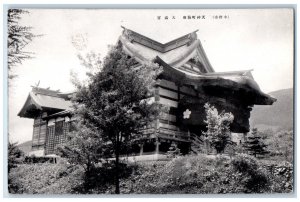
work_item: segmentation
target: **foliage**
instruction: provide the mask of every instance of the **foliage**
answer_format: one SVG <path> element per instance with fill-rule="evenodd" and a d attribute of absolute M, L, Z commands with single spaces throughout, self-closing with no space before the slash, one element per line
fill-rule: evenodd
<path fill-rule="evenodd" d="M 133 177 L 122 183 L 126 187 L 128 192 L 122 192 L 125 193 L 164 194 L 183 194 L 187 193 L 192 194 L 206 194 L 229 193 L 252 193 L 271 192 L 269 176 L 264 169 L 263 169 L 255 162 L 251 171 L 242 169 L 238 171 L 237 166 L 239 159 L 234 160 L 230 160 L 228 157 L 222 156 L 217 157 L 215 156 L 198 155 L 198 156 L 179 157 L 163 164 L 159 164 L 155 162 L 151 164 L 140 166 Z"/>
<path fill-rule="evenodd" d="M 33 154 L 30 156 L 25 156 L 24 161 L 24 163 L 47 163 L 45 162 L 51 163 L 55 162 L 55 158 L 53 157 L 40 156 L 36 156 Z"/>
<path fill-rule="evenodd" d="M 173 158 L 177 156 L 180 156 L 181 154 L 180 150 L 177 145 L 178 144 L 176 144 L 173 142 L 170 147 L 168 152 L 167 153 L 168 158 Z"/>
<path fill-rule="evenodd" d="M 248 155 L 241 155 L 236 157 L 231 160 L 224 156 L 215 157 L 215 156 L 198 155 L 198 156 L 179 157 L 172 160 L 164 165 L 158 164 L 156 162 L 147 166 L 140 167 L 135 176 L 134 184 L 128 180 L 127 183 L 127 187 L 129 187 L 137 193 L 154 194 L 152 193 L 161 194 L 183 194 L 187 193 L 192 194 L 205 194 L 228 193 L 287 193 L 292 191 L 292 179 L 284 175 L 277 176 L 272 174 L 254 158 Z"/>
<path fill-rule="evenodd" d="M 261 131 L 260 130 L 259 135 L 263 137 L 264 140 L 267 145 L 270 152 L 270 156 L 276 159 L 280 158 L 280 159 L 289 161 L 291 164 L 293 160 L 293 131 L 279 130 L 280 131 L 266 130 L 265 131 Z"/>
<path fill-rule="evenodd" d="M 17 164 L 22 163 L 22 162 L 24 159 L 24 154 L 17 145 L 17 143 L 8 142 L 8 173 L 9 173 L 11 169 L 17 166 Z"/>
<path fill-rule="evenodd" d="M 102 68 L 101 54 L 91 51 L 91 52 L 86 53 L 86 55 L 78 54 L 77 56 L 81 62 L 81 65 L 88 69 L 87 75 L 90 76 L 94 75 L 95 74 L 101 70 Z"/>
<path fill-rule="evenodd" d="M 86 168 L 91 162 L 92 166 L 87 167 L 94 168 L 98 160 L 107 157 L 114 157 L 116 169 L 114 175 L 116 182 L 116 193 L 119 193 L 119 157 L 121 149 L 130 144 L 132 139 L 138 137 L 139 129 L 147 125 L 158 116 L 160 106 L 156 103 L 147 101 L 153 96 L 155 80 L 160 72 L 160 68 L 154 64 L 145 64 L 136 66 L 137 62 L 132 58 L 124 53 L 120 41 L 115 47 L 111 47 L 110 51 L 102 64 L 99 60 L 99 56 L 95 54 L 90 55 L 86 58 L 79 57 L 83 65 L 89 67 L 90 71 L 88 75 L 89 79 L 87 83 L 80 83 L 74 80 L 77 91 L 73 97 L 74 109 L 74 113 L 78 120 L 80 120 L 78 130 L 73 137 L 73 142 L 79 146 L 74 149 L 69 146 L 63 154 L 70 159 L 75 159 L 75 164 L 81 152 L 86 153 L 84 157 L 78 160 L 80 164 L 84 163 Z"/>
<path fill-rule="evenodd" d="M 21 164 L 14 168 L 9 175 L 11 182 L 9 185 L 9 193 L 16 194 L 24 194 L 22 193 L 31 194 L 93 194 L 106 193 L 109 189 L 111 191 L 115 180 L 111 177 L 115 172 L 113 164 L 110 163 L 97 166 L 92 169 L 92 180 L 87 181 L 85 172 L 81 166 L 69 164 L 65 161 L 61 161 L 57 164 L 44 163 L 42 164 Z M 128 178 L 136 168 L 134 165 L 128 166 L 122 163 L 120 166 L 121 179 Z M 85 188 L 89 186 L 89 190 Z M 91 183 L 88 185 L 85 183 Z"/>
<path fill-rule="evenodd" d="M 219 114 L 217 109 L 213 106 L 210 106 L 207 102 L 204 106 L 206 113 L 206 118 L 205 122 L 207 125 L 207 131 L 202 133 L 208 138 L 208 139 L 213 147 L 216 149 L 217 153 L 223 153 L 227 145 L 231 144 L 232 143 L 230 133 L 230 125 L 233 121 L 234 120 L 234 116 L 230 113 L 223 113 Z"/>
<path fill-rule="evenodd" d="M 268 153 L 269 153 L 266 148 L 267 146 L 262 139 L 262 138 L 263 137 L 259 136 L 257 128 L 253 128 L 250 136 L 248 136 L 246 141 L 244 142 L 244 146 L 245 148 L 250 154 L 255 156 L 255 157 L 259 156 L 257 155 L 262 156 Z"/>
<path fill-rule="evenodd" d="M 52 193 L 50 194 L 59 193 L 72 193 L 72 187 L 80 183 L 80 181 L 82 170 L 78 167 L 69 164 L 63 163 L 56 164 L 44 163 L 42 164 L 21 164 L 11 170 L 9 174 L 9 178 L 11 179 L 11 183 L 9 185 L 9 193 L 16 194 L 22 194 L 24 193 L 29 194 Z M 64 183 L 58 186 L 54 185 L 59 183 Z M 54 189 L 54 187 L 60 187 L 60 189 Z M 66 180 L 67 178 L 70 179 L 72 180 Z"/>
<path fill-rule="evenodd" d="M 95 186 L 93 181 L 97 164 L 100 163 L 105 162 L 106 155 L 110 148 L 110 145 L 106 144 L 102 139 L 101 133 L 100 133 L 95 129 L 86 127 L 79 118 L 74 125 L 73 123 L 73 131 L 67 135 L 67 140 L 64 144 L 58 145 L 57 152 L 58 150 L 58 155 L 64 158 L 67 158 L 69 163 L 74 164 L 80 165 L 84 170 L 84 183 L 82 184 L 82 188 L 86 193 Z"/>
<path fill-rule="evenodd" d="M 247 173 L 253 172 L 253 171 L 258 169 L 258 164 L 256 159 L 251 156 L 245 154 L 241 154 L 237 156 L 233 159 L 232 163 L 234 167 L 238 172 Z"/>
<path fill-rule="evenodd" d="M 243 154 L 242 155 L 238 155 L 232 162 L 234 169 L 243 175 L 244 179 L 240 182 L 245 186 L 246 190 L 246 192 L 254 193 L 258 193 L 268 191 L 270 190 L 270 182 L 269 177 L 266 171 L 266 170 L 261 167 L 256 159 L 250 156 Z"/>
<path fill-rule="evenodd" d="M 116 169 L 113 163 L 109 162 L 108 163 L 104 163 L 100 165 L 98 165 L 92 169 L 90 177 L 91 178 L 90 180 L 86 180 L 87 175 L 83 175 L 83 182 L 77 186 L 72 188 L 74 193 L 87 194 L 99 194 L 106 193 L 108 192 L 113 193 L 113 188 L 115 183 L 115 179 L 111 176 L 114 176 L 116 171 L 115 169 Z M 128 178 L 133 173 L 136 168 L 135 166 L 128 165 L 124 163 L 120 163 L 119 167 L 118 169 L 120 174 L 119 176 L 121 180 L 125 178 Z"/>
<path fill-rule="evenodd" d="M 102 154 L 105 147 L 102 141 L 101 134 L 94 129 L 88 128 L 82 123 L 82 120 L 78 119 L 73 126 L 73 131 L 67 134 L 67 141 L 63 144 L 59 145 L 57 149 L 60 156 L 68 159 L 69 163 L 81 165 L 84 169 L 88 171 L 93 166 L 102 161 L 100 160 L 103 156 Z"/>
<path fill-rule="evenodd" d="M 262 162 L 264 163 L 260 162 L 263 168 L 264 167 L 270 174 L 272 184 L 271 185 L 271 192 L 280 193 L 287 193 L 292 191 L 293 189 L 293 165 L 290 163 L 286 161 L 275 162 L 273 161 L 264 161 Z"/>
<path fill-rule="evenodd" d="M 38 35 L 35 35 L 31 32 L 33 27 L 20 25 L 20 21 L 22 17 L 22 15 L 27 14 L 30 12 L 20 9 L 9 9 L 8 12 L 8 34 L 7 32 L 8 38 L 7 46 L 8 48 L 8 69 L 11 70 L 13 66 L 15 66 L 18 64 L 22 64 L 23 61 L 27 59 L 31 58 L 32 53 L 24 51 L 24 48 Z M 10 78 L 12 78 L 16 75 L 10 75 L 9 79 Z"/>
<path fill-rule="evenodd" d="M 260 160 L 248 155 L 239 155 L 230 160 L 227 156 L 201 155 L 195 156 L 183 156 L 175 158 L 170 161 L 160 161 L 132 163 L 128 165 L 124 164 L 120 164 L 121 173 L 120 180 L 121 193 L 128 194 L 132 193 L 137 194 L 201 194 L 234 193 L 291 193 L 293 189 L 293 168 L 291 164 L 283 162 L 279 164 L 275 162 Z M 11 170 L 10 176 L 12 182 L 9 186 L 10 193 L 45 194 L 72 194 L 87 193 L 91 194 L 110 193 L 114 193 L 114 179 L 110 176 L 114 175 L 114 167 L 112 164 L 104 165 L 99 165 L 95 167 L 93 185 L 88 191 L 84 189 L 85 178 L 84 171 L 81 166 L 74 165 L 64 162 L 56 164 L 20 164 Z"/>

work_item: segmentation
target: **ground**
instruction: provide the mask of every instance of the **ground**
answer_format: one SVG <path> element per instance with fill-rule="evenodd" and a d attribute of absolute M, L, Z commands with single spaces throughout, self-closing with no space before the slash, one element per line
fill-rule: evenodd
<path fill-rule="evenodd" d="M 246 155 L 238 155 L 232 158 L 223 155 L 213 156 L 202 155 L 197 155 L 178 157 L 168 161 L 164 161 L 136 163 L 130 163 L 126 168 L 126 174 L 122 175 L 120 190 L 124 194 L 192 194 L 225 193 L 291 193 L 293 190 L 293 168 L 291 163 L 281 161 L 267 160 L 258 160 L 253 157 Z M 94 182 L 101 182 L 100 184 L 94 183 L 89 190 L 83 190 L 84 179 L 83 170 L 80 166 L 69 165 L 65 160 L 57 164 L 42 163 L 44 164 L 21 164 L 11 170 L 9 187 L 10 193 L 17 194 L 25 193 L 28 194 L 56 194 L 85 193 L 101 194 L 104 193 L 114 193 L 114 186 L 112 181 L 103 179 L 110 171 L 100 168 Z"/>

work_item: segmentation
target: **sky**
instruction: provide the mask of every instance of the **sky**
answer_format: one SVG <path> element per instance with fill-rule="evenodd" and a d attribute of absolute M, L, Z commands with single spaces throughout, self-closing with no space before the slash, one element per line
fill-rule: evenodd
<path fill-rule="evenodd" d="M 261 90 L 266 93 L 282 89 L 293 87 L 293 14 L 291 9 L 250 9 L 216 10 L 212 9 L 206 10 L 195 9 L 181 10 L 172 10 L 148 9 L 142 10 L 134 9 L 130 10 L 90 9 L 69 9 L 52 10 L 42 9 L 31 9 L 29 15 L 24 15 L 20 24 L 33 27 L 32 33 L 42 34 L 26 47 L 26 51 L 34 52 L 34 58 L 24 61 L 22 65 L 15 67 L 13 71 L 19 76 L 9 82 L 9 132 L 11 141 L 20 143 L 31 139 L 33 120 L 16 116 L 24 104 L 32 86 L 39 82 L 39 87 L 49 88 L 55 90 L 60 89 L 61 92 L 72 91 L 74 88 L 70 81 L 70 71 L 77 72 L 81 79 L 85 79 L 85 70 L 77 57 L 78 53 L 93 51 L 105 57 L 109 45 L 115 45 L 123 30 L 120 26 L 124 26 L 159 42 L 165 43 L 188 33 L 198 30 L 197 34 L 212 66 L 216 72 L 253 69 L 252 73 Z M 80 51 L 72 42 L 74 38 L 83 39 L 84 47 Z M 184 16 L 197 16 L 195 19 L 183 19 Z M 213 16 L 222 16 L 222 19 L 217 19 Z M 202 19 L 196 19 L 200 15 Z"/>

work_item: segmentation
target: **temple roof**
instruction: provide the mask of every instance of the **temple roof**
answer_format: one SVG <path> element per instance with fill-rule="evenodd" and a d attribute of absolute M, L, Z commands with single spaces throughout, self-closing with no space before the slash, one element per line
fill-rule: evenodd
<path fill-rule="evenodd" d="M 165 76 L 169 77 L 168 79 L 187 85 L 200 86 L 208 86 L 212 90 L 220 89 L 239 92 L 243 98 L 247 97 L 249 104 L 268 105 L 276 101 L 276 99 L 262 92 L 253 77 L 250 70 L 222 72 L 215 72 L 210 63 L 202 46 L 201 42 L 197 37 L 197 30 L 164 44 L 156 41 L 140 34 L 124 27 L 121 27 L 124 29 L 122 34 L 119 39 L 121 42 L 125 53 L 135 58 L 141 64 L 151 61 L 158 63 L 163 66 Z"/>
<path fill-rule="evenodd" d="M 59 91 L 55 91 L 47 89 L 34 87 L 31 92 L 30 92 L 24 105 L 18 114 L 18 116 L 22 117 L 31 118 L 35 118 L 40 112 L 45 111 L 50 111 L 53 113 L 60 112 L 58 111 L 66 110 L 70 109 L 72 104 L 71 101 L 66 99 L 64 94 L 61 95 Z"/>
<path fill-rule="evenodd" d="M 122 26 L 120 26 L 124 29 L 123 34 L 124 36 L 128 38 L 128 39 L 131 43 L 134 42 L 141 44 L 144 46 L 151 48 L 159 52 L 164 53 L 168 52 L 172 50 L 185 45 L 189 45 L 191 42 L 197 38 L 197 35 L 195 34 L 198 30 L 180 37 L 168 42 L 163 44 L 159 42 L 145 36 L 126 28 Z"/>
<path fill-rule="evenodd" d="M 171 80 L 180 85 L 190 85 L 200 89 L 210 89 L 211 92 L 207 92 L 212 94 L 212 91 L 223 91 L 224 93 L 230 91 L 231 95 L 234 92 L 238 92 L 243 100 L 240 101 L 251 105 L 255 104 L 258 105 L 270 105 L 274 103 L 276 99 L 267 94 L 263 93 L 260 89 L 258 85 L 253 78 L 251 72 L 252 70 L 237 71 L 227 72 L 218 72 L 197 74 L 189 73 L 173 67 L 169 65 L 159 57 L 157 56 L 154 61 L 163 67 L 163 74 Z"/>
<path fill-rule="evenodd" d="M 196 31 L 190 33 L 164 44 L 158 42 L 154 40 L 133 31 L 129 29 L 124 28 L 124 30 L 122 34 L 119 39 L 123 46 L 123 50 L 129 55 L 135 58 L 139 62 L 143 64 L 144 63 L 155 60 L 156 56 L 158 56 L 164 60 L 168 64 L 176 68 L 178 68 L 184 65 L 192 59 L 196 58 L 198 62 L 202 65 L 206 72 L 215 72 L 211 65 L 208 59 L 200 41 L 197 37 Z M 199 68 L 199 64 L 195 66 Z"/>
<path fill-rule="evenodd" d="M 252 76 L 251 70 L 224 72 L 215 72 L 210 63 L 199 39 L 197 39 L 197 30 L 169 42 L 163 44 L 124 27 L 124 31 L 119 38 L 125 53 L 135 58 L 141 64 L 152 62 L 159 63 L 164 68 L 163 75 L 169 77 L 168 79 L 178 82 L 182 85 L 189 85 L 198 88 L 206 89 L 210 93 L 221 94 L 230 96 L 234 93 L 242 98 L 241 102 L 245 101 L 249 105 L 257 104 L 266 105 L 270 105 L 277 100 L 262 92 Z M 32 91 L 30 92 L 24 105 L 18 114 L 21 117 L 34 118 L 40 115 L 41 112 L 50 112 L 47 114 L 53 116 L 70 113 L 72 104 L 70 98 L 73 92 L 65 93 L 43 88 L 33 87 Z"/>

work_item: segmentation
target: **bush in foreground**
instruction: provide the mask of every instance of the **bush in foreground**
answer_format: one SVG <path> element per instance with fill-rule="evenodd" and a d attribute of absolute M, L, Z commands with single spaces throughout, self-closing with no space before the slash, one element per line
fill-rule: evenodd
<path fill-rule="evenodd" d="M 292 185 L 293 174 L 292 165 L 288 164 L 275 164 L 272 162 L 265 162 L 248 155 L 239 155 L 231 159 L 225 156 L 213 156 L 199 155 L 195 156 L 178 157 L 166 162 L 147 162 L 124 165 L 120 183 L 120 191 L 124 194 L 196 194 L 239 193 L 289 193 L 293 191 L 293 183 Z M 12 182 L 10 185 L 10 193 L 47 194 L 68 194 L 72 193 L 83 194 L 113 194 L 115 189 L 111 173 L 115 170 L 99 166 L 95 171 L 93 188 L 87 191 L 83 189 L 85 181 L 84 171 L 80 167 L 72 166 L 68 164 L 44 164 L 28 165 L 24 164 L 12 169 L 10 175 Z"/>
<path fill-rule="evenodd" d="M 196 194 L 239 193 L 287 193 L 292 191 L 291 178 L 284 176 L 277 176 L 268 171 L 264 165 L 253 157 L 248 155 L 240 155 L 231 160 L 227 157 L 219 156 L 220 157 L 199 155 L 198 156 L 180 157 L 176 158 L 171 161 L 164 164 L 162 163 L 156 162 L 140 165 L 134 176 L 121 182 L 123 189 L 123 193 L 164 194 Z M 282 183 L 283 181 L 288 184 L 283 187 Z"/>
<path fill-rule="evenodd" d="M 82 172 L 80 168 L 65 164 L 60 164 L 40 163 L 38 164 L 21 164 L 10 170 L 9 177 L 10 181 L 8 185 L 8 189 L 9 193 L 16 194 L 51 194 L 72 193 L 72 188 L 76 186 L 81 183 L 81 174 Z"/>

